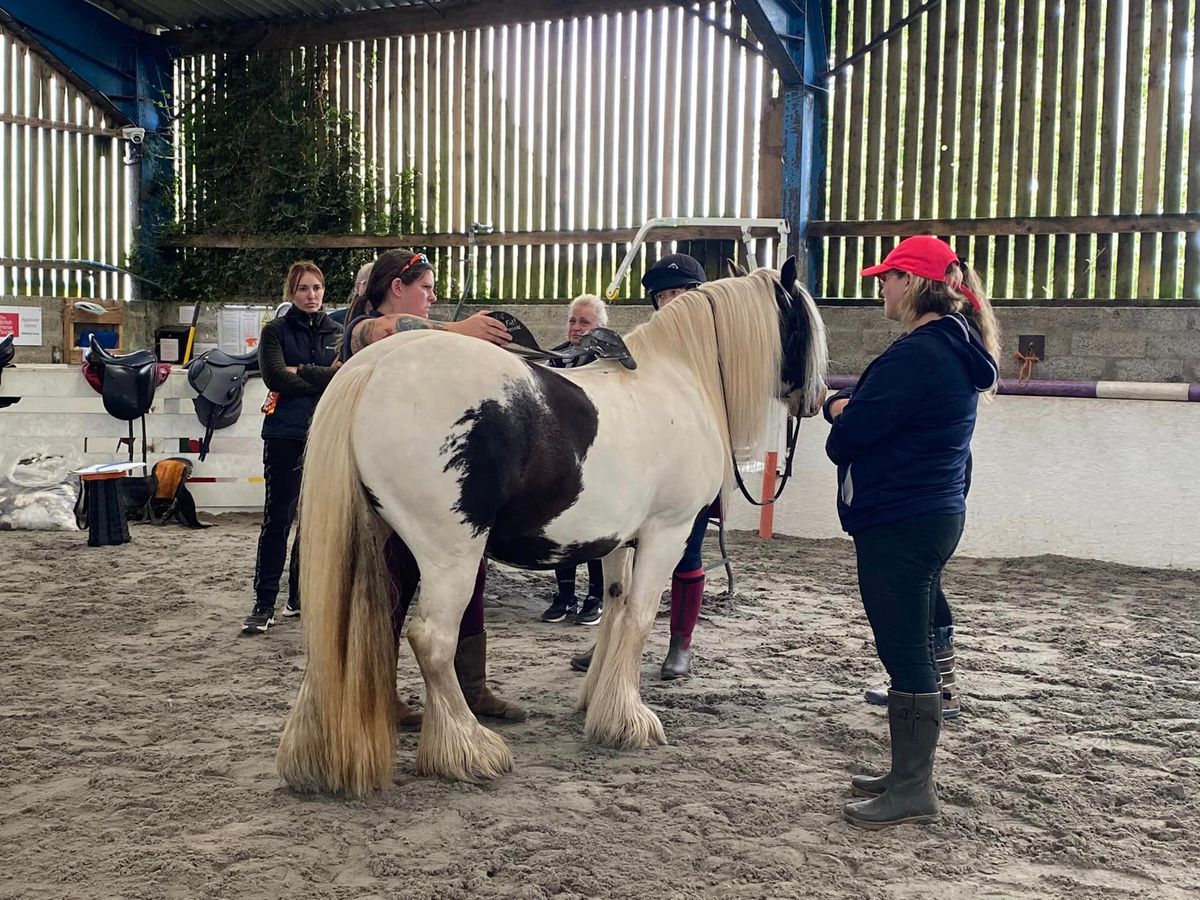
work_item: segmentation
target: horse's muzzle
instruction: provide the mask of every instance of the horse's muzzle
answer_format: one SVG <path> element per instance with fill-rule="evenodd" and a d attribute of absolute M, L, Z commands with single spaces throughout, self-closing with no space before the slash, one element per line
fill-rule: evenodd
<path fill-rule="evenodd" d="M 820 414 L 825 402 L 828 391 L 827 386 L 822 385 L 821 389 L 811 406 L 805 402 L 805 391 L 801 389 L 796 389 L 787 394 L 784 400 L 789 414 L 796 418 L 805 418 L 814 417 Z"/>

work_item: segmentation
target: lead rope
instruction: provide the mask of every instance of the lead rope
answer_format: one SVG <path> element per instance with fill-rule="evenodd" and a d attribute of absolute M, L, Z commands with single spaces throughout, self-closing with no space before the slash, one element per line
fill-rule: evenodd
<path fill-rule="evenodd" d="M 787 431 L 785 465 L 783 474 L 774 496 L 769 499 L 760 501 L 753 498 L 744 484 L 733 450 L 733 443 L 731 426 L 717 320 L 714 300 L 706 295 L 713 317 L 717 364 L 724 412 L 731 453 L 731 462 L 737 486 L 745 499 L 754 506 L 764 506 L 773 504 L 781 495 L 792 473 L 792 464 L 799 433 L 800 421 L 789 413 L 786 427 Z"/>

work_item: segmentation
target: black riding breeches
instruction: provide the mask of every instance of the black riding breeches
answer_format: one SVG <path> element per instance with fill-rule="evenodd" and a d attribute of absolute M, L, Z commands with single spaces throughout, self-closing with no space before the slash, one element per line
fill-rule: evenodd
<path fill-rule="evenodd" d="M 948 619 L 949 608 L 941 591 L 940 574 L 957 546 L 963 530 L 965 514 L 913 518 L 864 529 L 854 534 L 860 591 L 864 608 L 874 634 L 877 651 L 895 690 L 912 693 L 932 693 L 938 690 L 938 673 L 932 641 L 933 628 L 938 625 L 939 609 Z"/>
<path fill-rule="evenodd" d="M 286 438 L 265 438 L 263 455 L 266 495 L 256 560 L 254 585 L 257 604 L 272 605 L 276 599 L 287 553 L 288 537 L 296 511 L 301 482 L 304 441 Z M 289 580 L 289 595 L 294 602 L 298 597 L 298 582 L 297 547 L 293 546 L 293 560 Z"/>

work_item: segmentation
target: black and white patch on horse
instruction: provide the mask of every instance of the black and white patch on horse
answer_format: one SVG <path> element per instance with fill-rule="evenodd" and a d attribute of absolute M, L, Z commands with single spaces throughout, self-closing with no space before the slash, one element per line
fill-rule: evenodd
<path fill-rule="evenodd" d="M 526 568 L 546 568 L 603 557 L 619 544 L 616 534 L 559 543 L 546 536 L 544 528 L 577 502 L 582 490 L 583 463 L 598 431 L 597 409 L 579 386 L 546 367 L 527 364 L 526 377 L 506 382 L 499 398 L 490 398 L 463 413 L 439 451 L 447 459 L 443 471 L 456 472 L 460 495 L 454 507 L 475 536 L 488 533 L 487 552 L 490 557 L 511 565 Z"/>

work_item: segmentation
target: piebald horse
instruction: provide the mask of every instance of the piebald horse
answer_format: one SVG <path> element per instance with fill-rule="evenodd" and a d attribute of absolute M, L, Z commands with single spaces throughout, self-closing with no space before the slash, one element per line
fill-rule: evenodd
<path fill-rule="evenodd" d="M 502 738 L 479 724 L 464 701 L 453 667 L 458 630 L 483 555 L 516 567 L 540 569 L 602 557 L 607 606 L 580 701 L 588 741 L 622 749 L 666 743 L 661 723 L 639 696 L 639 662 L 660 598 L 699 511 L 733 482 L 734 457 L 761 442 L 770 405 L 782 399 L 794 416 L 818 413 L 825 394 L 826 335 L 815 303 L 797 282 L 794 259 L 777 272 L 766 269 L 706 284 L 677 298 L 626 337 L 636 371 L 606 360 L 570 369 L 547 369 L 475 339 L 440 331 L 412 331 L 372 344 L 342 367 L 319 402 L 308 438 L 302 492 L 301 581 L 308 660 L 299 695 L 282 736 L 277 768 L 294 789 L 360 795 L 392 783 L 396 647 L 383 546 L 393 532 L 406 544 L 419 568 L 421 590 L 407 633 L 426 684 L 426 705 L 417 754 L 419 773 L 475 782 L 511 771 L 512 757 Z"/>

